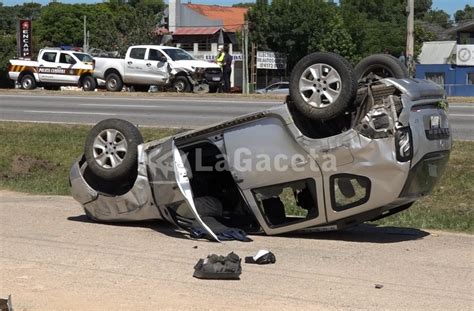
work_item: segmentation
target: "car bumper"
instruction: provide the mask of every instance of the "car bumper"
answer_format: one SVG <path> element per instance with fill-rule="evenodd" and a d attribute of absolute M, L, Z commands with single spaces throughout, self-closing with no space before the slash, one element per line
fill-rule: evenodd
<path fill-rule="evenodd" d="M 71 191 L 73 198 L 81 204 L 89 217 L 96 220 L 108 222 L 117 221 L 136 221 L 154 219 L 162 219 L 161 215 L 154 203 L 146 171 L 146 166 L 140 160 L 137 177 L 131 188 L 126 193 L 118 195 L 106 194 L 94 189 L 87 180 L 84 173 L 87 168 L 84 157 L 75 162 L 71 168 L 69 178 L 71 186 Z"/>

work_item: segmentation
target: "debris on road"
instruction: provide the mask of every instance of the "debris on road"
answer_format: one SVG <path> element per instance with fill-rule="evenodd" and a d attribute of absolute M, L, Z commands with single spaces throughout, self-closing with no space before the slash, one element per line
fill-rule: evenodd
<path fill-rule="evenodd" d="M 214 254 L 210 254 L 204 259 L 200 259 L 195 266 L 193 276 L 200 279 L 239 279 L 242 270 L 241 265 L 241 260 L 239 256 L 231 251 L 226 257 Z"/>
<path fill-rule="evenodd" d="M 378 289 L 382 289 L 383 287 L 383 285 L 381 284 L 375 284 L 375 288 Z"/>
<path fill-rule="evenodd" d="M 267 250 L 259 250 L 255 256 L 251 256 L 245 257 L 245 263 L 256 264 L 272 264 L 276 262 L 276 258 L 274 254 L 271 252 Z"/>

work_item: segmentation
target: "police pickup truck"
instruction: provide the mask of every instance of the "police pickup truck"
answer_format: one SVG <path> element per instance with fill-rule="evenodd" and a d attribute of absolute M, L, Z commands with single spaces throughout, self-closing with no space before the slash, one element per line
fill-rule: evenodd
<path fill-rule="evenodd" d="M 154 45 L 141 45 L 129 47 L 124 59 L 94 57 L 95 63 L 94 78 L 105 80 L 107 90 L 114 92 L 121 91 L 124 85 L 133 86 L 135 90 L 148 89 L 150 85 L 166 86 L 170 86 L 178 92 L 205 92 L 215 89 L 221 84 L 222 78 L 221 69 L 217 64 L 195 59 L 192 55 L 182 49 L 174 47 Z"/>
<path fill-rule="evenodd" d="M 94 63 L 93 59 L 89 54 L 81 52 L 68 50 L 64 50 L 57 48 L 47 48 L 40 50 L 37 61 L 28 60 L 14 59 L 9 61 L 8 71 L 10 79 L 20 83 L 21 88 L 29 90 L 34 89 L 39 86 L 43 86 L 47 89 L 57 89 L 61 86 L 75 86 L 82 87 L 84 91 L 91 91 L 95 90 L 97 84 L 95 79 L 92 74 L 94 70 Z"/>

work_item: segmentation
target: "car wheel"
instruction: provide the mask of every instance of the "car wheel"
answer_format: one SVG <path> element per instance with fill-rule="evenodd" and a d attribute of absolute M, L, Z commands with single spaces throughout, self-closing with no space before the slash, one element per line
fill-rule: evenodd
<path fill-rule="evenodd" d="M 343 113 L 355 97 L 357 89 L 357 84 L 354 78 L 352 68 L 349 62 L 339 55 L 334 53 L 317 52 L 306 56 L 297 63 L 291 75 L 290 82 L 290 96 L 296 108 L 305 116 L 314 120 L 325 120 L 333 118 Z"/>
<path fill-rule="evenodd" d="M 32 75 L 28 74 L 26 74 L 22 77 L 21 82 L 21 87 L 26 90 L 31 90 L 36 88 L 36 83 L 35 79 Z"/>
<path fill-rule="evenodd" d="M 398 59 L 390 55 L 386 54 L 375 54 L 367 57 L 363 59 L 358 63 L 354 69 L 355 79 L 360 82 L 366 81 L 368 79 L 370 80 L 379 79 L 376 77 L 385 78 L 391 77 L 396 78 L 408 78 L 409 76 L 408 71 L 405 65 L 401 63 Z"/>
<path fill-rule="evenodd" d="M 190 92 L 191 89 L 190 84 L 187 78 L 183 76 L 177 76 L 173 82 L 173 87 L 178 93 L 183 92 Z"/>
<path fill-rule="evenodd" d="M 114 73 L 110 73 L 106 78 L 106 87 L 108 91 L 114 92 L 118 92 L 122 90 L 123 86 L 123 82 L 121 78 L 118 74 Z"/>
<path fill-rule="evenodd" d="M 107 119 L 100 122 L 92 128 L 87 137 L 84 151 L 88 166 L 94 175 L 105 180 L 112 181 L 120 180 L 126 178 L 137 169 L 137 146 L 144 142 L 140 132 L 134 125 L 127 121 L 119 119 Z"/>
<path fill-rule="evenodd" d="M 82 85 L 84 91 L 94 91 L 96 88 L 97 84 L 95 79 L 91 76 L 87 76 L 83 78 Z"/>

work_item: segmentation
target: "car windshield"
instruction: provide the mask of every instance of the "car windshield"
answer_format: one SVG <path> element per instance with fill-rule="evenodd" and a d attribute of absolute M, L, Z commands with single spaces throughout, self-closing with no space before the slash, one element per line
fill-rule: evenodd
<path fill-rule="evenodd" d="M 88 54 L 82 53 L 72 53 L 82 62 L 93 62 L 93 58 Z"/>
<path fill-rule="evenodd" d="M 163 53 L 164 51 L 173 61 L 186 60 L 194 60 L 195 58 L 191 55 L 185 51 L 181 49 L 163 49 Z"/>

